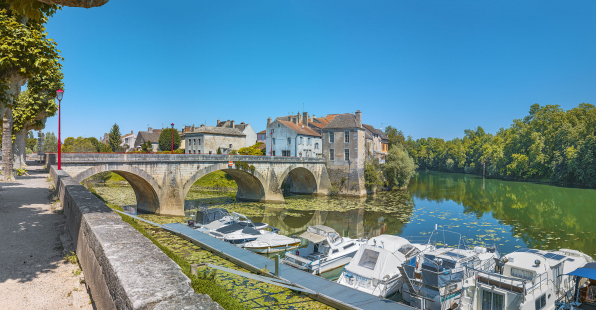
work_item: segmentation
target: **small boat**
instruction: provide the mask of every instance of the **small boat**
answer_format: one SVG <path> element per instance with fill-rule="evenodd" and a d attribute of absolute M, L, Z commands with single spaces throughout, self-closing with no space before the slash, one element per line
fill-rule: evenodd
<path fill-rule="evenodd" d="M 258 222 L 254 223 L 244 215 L 234 212 L 230 215 L 226 209 L 220 208 L 202 208 L 197 211 L 195 218 L 192 224 L 195 229 L 204 233 L 219 229 L 219 228 L 237 223 L 251 223 L 253 228 L 259 230 L 267 228 L 269 224 Z"/>
<path fill-rule="evenodd" d="M 401 265 L 400 270 L 404 275 L 402 290 L 403 299 L 413 307 L 420 309 L 437 310 L 456 309 L 460 304 L 464 279 L 472 278 L 471 268 L 478 270 L 493 270 L 499 257 L 496 246 L 490 247 L 479 247 L 469 248 L 459 233 L 440 230 L 436 226 L 429 240 L 430 245 L 432 237 L 440 233 L 452 233 L 459 236 L 459 241 L 455 247 L 440 247 L 424 253 L 417 257 L 416 265 Z M 498 310 L 489 308 L 484 310 Z"/>
<path fill-rule="evenodd" d="M 398 236 L 390 235 L 381 235 L 370 239 L 367 243 L 362 245 L 350 262 L 346 265 L 337 282 L 337 283 L 377 296 L 385 298 L 395 293 L 401 289 L 403 278 L 398 268 L 403 264 L 410 262 L 415 264 L 416 256 L 420 253 L 434 248 L 434 246 L 427 244 L 412 244 L 406 239 Z"/>
<path fill-rule="evenodd" d="M 575 285 L 574 293 L 570 296 L 565 296 L 554 303 L 557 310 L 574 310 L 579 309 L 583 310 L 594 309 L 596 306 L 596 262 L 590 262 L 582 266 L 565 275 L 574 277 L 573 281 Z"/>
<path fill-rule="evenodd" d="M 256 240 L 247 242 L 242 247 L 253 252 L 265 254 L 281 252 L 296 248 L 300 245 L 301 240 L 297 238 L 288 237 L 274 233 L 272 234 L 262 234 L 256 238 Z"/>
<path fill-rule="evenodd" d="M 493 269 L 487 270 L 479 270 L 471 267 L 472 276 L 464 281 L 462 302 L 461 306 L 462 310 L 474 310 L 478 309 L 499 310 L 555 310 L 557 300 L 571 299 L 575 291 L 575 283 L 570 273 L 594 261 L 591 257 L 578 251 L 566 249 L 555 251 L 548 251 L 532 249 L 520 249 L 502 257 Z"/>
<path fill-rule="evenodd" d="M 220 227 L 220 228 L 206 232 L 209 235 L 218 239 L 220 239 L 233 244 L 243 244 L 247 242 L 253 241 L 257 240 L 255 239 L 266 231 L 259 230 L 251 221 L 242 221 Z"/>
<path fill-rule="evenodd" d="M 307 247 L 298 249 L 294 252 L 290 251 L 286 252 L 285 256 L 281 261 L 290 266 L 315 274 L 319 274 L 343 267 L 349 263 L 362 244 L 367 242 L 361 239 L 353 239 L 346 237 L 341 237 L 336 231 L 329 227 L 322 225 L 317 225 L 308 227 L 306 232 L 300 235 L 300 237 L 309 241 Z"/>

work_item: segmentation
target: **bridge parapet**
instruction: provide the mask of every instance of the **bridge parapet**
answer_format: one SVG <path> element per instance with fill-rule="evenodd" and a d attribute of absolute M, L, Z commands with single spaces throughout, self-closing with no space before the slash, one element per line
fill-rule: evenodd
<path fill-rule="evenodd" d="M 184 216 L 184 199 L 194 183 L 206 174 L 216 171 L 224 171 L 232 177 L 238 185 L 237 200 L 265 202 L 284 203 L 281 186 L 286 177 L 292 178 L 292 191 L 302 194 L 326 195 L 331 185 L 325 164 L 325 160 L 321 158 L 227 155 L 163 154 L 115 154 L 70 153 L 62 155 L 62 168 L 79 182 L 98 173 L 109 171 L 119 174 L 129 182 L 134 189 L 139 209 L 159 214 Z M 254 170 L 247 171 L 239 169 L 233 163 L 241 161 L 254 166 Z M 56 163 L 56 154 L 46 154 L 46 163 L 48 167 Z"/>

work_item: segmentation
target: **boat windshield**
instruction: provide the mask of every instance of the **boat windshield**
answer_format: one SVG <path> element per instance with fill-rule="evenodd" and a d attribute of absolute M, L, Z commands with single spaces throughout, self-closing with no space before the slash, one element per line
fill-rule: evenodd
<path fill-rule="evenodd" d="M 374 270 L 379 256 L 379 252 L 369 249 L 365 249 L 358 264 L 358 266 L 359 266 L 372 270 Z"/>

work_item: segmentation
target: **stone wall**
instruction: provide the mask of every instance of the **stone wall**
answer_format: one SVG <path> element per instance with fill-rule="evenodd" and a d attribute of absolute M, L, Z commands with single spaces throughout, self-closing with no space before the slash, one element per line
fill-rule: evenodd
<path fill-rule="evenodd" d="M 206 295 L 196 294 L 190 286 L 190 279 L 183 274 L 178 265 L 169 258 L 156 246 L 128 224 L 122 221 L 119 215 L 114 212 L 64 171 L 51 166 L 50 173 L 64 209 L 68 228 L 75 244 L 76 252 L 85 276 L 86 284 L 98 309 L 223 309 Z"/>
<path fill-rule="evenodd" d="M 366 159 L 366 154 L 365 131 L 361 128 L 350 128 L 346 129 L 323 129 L 323 155 L 326 160 L 327 169 L 331 183 L 339 190 L 338 194 L 341 195 L 362 197 L 366 195 L 366 190 L 364 186 L 364 163 Z M 349 142 L 345 144 L 345 134 L 346 130 L 350 135 Z M 329 132 L 334 131 L 334 142 L 330 142 Z M 330 148 L 334 150 L 334 157 L 331 161 L 329 152 Z M 349 159 L 345 159 L 345 149 L 349 149 Z"/>

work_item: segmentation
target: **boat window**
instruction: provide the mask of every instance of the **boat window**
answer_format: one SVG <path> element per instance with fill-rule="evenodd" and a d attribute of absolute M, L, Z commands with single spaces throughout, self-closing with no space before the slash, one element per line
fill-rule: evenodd
<path fill-rule="evenodd" d="M 332 252 L 332 254 L 338 253 L 340 251 L 338 249 L 334 249 Z"/>
<path fill-rule="evenodd" d="M 411 251 L 413 247 L 411 244 L 407 244 L 403 246 L 398 250 L 401 253 L 405 255 Z"/>
<path fill-rule="evenodd" d="M 371 270 L 374 270 L 378 259 L 379 253 L 379 252 L 369 249 L 365 249 L 360 260 L 358 264 L 358 266 L 364 267 Z"/>
<path fill-rule="evenodd" d="M 533 272 L 517 268 L 511 267 L 511 276 L 524 279 L 531 279 L 534 277 Z"/>
<path fill-rule="evenodd" d="M 455 262 L 448 260 L 443 260 L 442 265 L 444 268 L 449 269 L 454 269 L 456 265 Z"/>
<path fill-rule="evenodd" d="M 349 248 L 355 245 L 354 243 L 351 243 L 343 247 L 344 250 Z"/>
<path fill-rule="evenodd" d="M 546 294 L 545 294 L 541 296 L 535 301 L 535 310 L 539 310 L 545 307 L 546 303 Z"/>
<path fill-rule="evenodd" d="M 214 214 L 212 213 L 208 213 L 207 216 L 209 222 L 215 221 L 214 220 Z"/>
<path fill-rule="evenodd" d="M 484 290 L 482 292 L 482 309 L 480 310 L 500 310 L 504 309 L 504 295 L 493 292 Z"/>
<path fill-rule="evenodd" d="M 204 216 L 203 212 L 197 212 L 195 222 L 198 223 L 202 224 L 204 223 L 203 220 L 203 214 Z"/>

